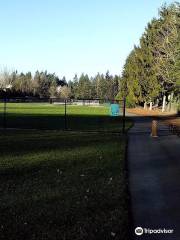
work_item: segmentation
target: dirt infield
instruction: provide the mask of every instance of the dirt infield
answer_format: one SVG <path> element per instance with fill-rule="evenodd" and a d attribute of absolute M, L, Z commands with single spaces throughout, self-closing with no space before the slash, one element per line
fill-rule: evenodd
<path fill-rule="evenodd" d="M 163 112 L 159 109 L 157 109 L 151 110 L 138 107 L 136 108 L 129 108 L 128 107 L 127 112 L 130 113 L 142 116 L 155 116 L 159 117 L 164 116 L 175 116 L 176 114 L 176 112 Z"/>

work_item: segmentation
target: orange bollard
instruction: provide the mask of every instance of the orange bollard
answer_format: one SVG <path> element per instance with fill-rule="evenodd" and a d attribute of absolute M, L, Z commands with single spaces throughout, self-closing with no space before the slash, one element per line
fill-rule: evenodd
<path fill-rule="evenodd" d="M 158 123 L 157 120 L 153 120 L 152 123 L 151 137 L 158 137 L 157 132 L 157 127 Z"/>

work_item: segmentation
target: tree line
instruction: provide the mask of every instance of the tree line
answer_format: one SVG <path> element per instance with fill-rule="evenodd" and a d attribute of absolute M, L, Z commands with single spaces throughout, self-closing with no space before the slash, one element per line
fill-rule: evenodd
<path fill-rule="evenodd" d="M 82 73 L 79 78 L 76 74 L 73 79 L 67 82 L 65 76 L 61 79 L 54 73 L 49 73 L 46 71 L 41 72 L 37 71 L 35 72 L 34 77 L 31 72 L 23 73 L 19 73 L 16 71 L 11 72 L 7 70 L 2 70 L 0 74 L 0 96 L 2 97 L 5 93 L 12 97 L 23 97 L 27 96 L 45 98 L 56 97 L 61 98 L 90 99 L 100 98 L 103 99 L 114 99 L 117 95 L 119 91 L 120 77 L 116 75 L 114 76 L 107 71 L 106 74 L 102 74 L 98 73 L 95 77 L 90 77 L 86 74 Z"/>
<path fill-rule="evenodd" d="M 164 109 L 166 102 L 171 102 L 174 98 L 174 101 L 179 98 L 180 82 L 180 4 L 176 2 L 169 5 L 165 5 L 160 8 L 158 18 L 153 18 L 151 22 L 149 22 L 143 34 L 140 39 L 139 45 L 135 47 L 129 55 L 124 66 L 121 81 L 121 87 L 118 95 L 119 97 L 126 96 L 129 105 L 139 104 L 138 105 L 144 104 L 145 109 L 148 103 L 152 109 L 153 104 L 157 105 L 162 104 Z"/>

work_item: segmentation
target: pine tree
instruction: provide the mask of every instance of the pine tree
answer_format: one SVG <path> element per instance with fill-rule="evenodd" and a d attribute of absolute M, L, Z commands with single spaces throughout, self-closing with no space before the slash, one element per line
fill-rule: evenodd
<path fill-rule="evenodd" d="M 178 96 L 180 81 L 180 3 L 175 3 L 168 6 L 164 5 L 160 10 L 158 19 L 153 19 L 148 25 L 140 40 L 139 47 L 135 46 L 133 50 L 128 57 L 125 64 L 121 81 L 121 89 L 118 96 L 127 96 L 128 101 L 132 104 L 133 103 L 141 104 L 143 102 L 155 102 L 160 100 L 162 103 L 163 96 L 167 96 L 172 93 Z"/>

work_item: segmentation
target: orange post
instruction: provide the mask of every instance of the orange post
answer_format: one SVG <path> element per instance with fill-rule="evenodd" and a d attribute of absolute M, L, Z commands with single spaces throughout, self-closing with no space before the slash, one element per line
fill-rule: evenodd
<path fill-rule="evenodd" d="M 158 123 L 157 120 L 153 120 L 152 123 L 151 137 L 158 137 L 157 132 Z"/>

